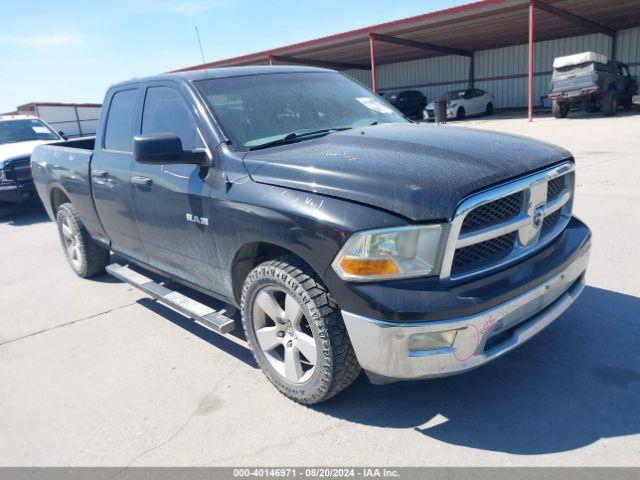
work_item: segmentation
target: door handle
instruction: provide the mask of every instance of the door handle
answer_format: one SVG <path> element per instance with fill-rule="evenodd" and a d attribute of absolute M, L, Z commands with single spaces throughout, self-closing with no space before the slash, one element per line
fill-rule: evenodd
<path fill-rule="evenodd" d="M 151 178 L 143 176 L 134 176 L 132 177 L 131 178 L 131 182 L 136 185 L 145 186 L 149 186 L 154 182 Z"/>
<path fill-rule="evenodd" d="M 97 178 L 105 178 L 108 176 L 108 172 L 105 170 L 95 169 L 91 171 L 91 176 Z"/>

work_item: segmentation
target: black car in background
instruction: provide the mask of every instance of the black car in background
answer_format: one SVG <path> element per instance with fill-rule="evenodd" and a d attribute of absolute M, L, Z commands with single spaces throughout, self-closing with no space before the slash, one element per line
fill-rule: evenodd
<path fill-rule="evenodd" d="M 415 90 L 406 90 L 390 96 L 388 98 L 391 103 L 406 116 L 412 118 L 422 118 L 422 113 L 428 102 L 427 97 L 419 91 Z"/>

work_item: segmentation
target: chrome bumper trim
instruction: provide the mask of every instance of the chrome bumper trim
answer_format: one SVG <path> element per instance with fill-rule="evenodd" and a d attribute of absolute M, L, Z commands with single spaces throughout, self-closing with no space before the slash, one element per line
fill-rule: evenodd
<path fill-rule="evenodd" d="M 576 299 L 584 288 L 584 274 L 587 267 L 590 248 L 586 248 L 576 260 L 563 271 L 540 285 L 502 304 L 474 315 L 441 321 L 409 323 L 396 323 L 386 322 L 343 311 L 342 315 L 357 357 L 362 367 L 375 383 L 386 383 L 398 380 L 418 379 L 450 375 L 463 372 L 480 366 L 519 346 L 545 328 L 563 313 Z M 439 332 L 457 329 L 457 334 L 451 347 L 437 350 L 409 351 L 409 337 L 414 334 Z M 486 350 L 486 343 L 500 335 L 505 335 L 505 339 Z"/>

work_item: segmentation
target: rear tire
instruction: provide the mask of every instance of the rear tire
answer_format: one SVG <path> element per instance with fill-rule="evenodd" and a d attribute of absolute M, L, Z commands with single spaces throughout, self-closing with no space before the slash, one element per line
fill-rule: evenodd
<path fill-rule="evenodd" d="M 616 114 L 618 109 L 618 96 L 616 91 L 609 91 L 604 94 L 602 101 L 601 112 L 606 116 L 612 116 Z"/>
<path fill-rule="evenodd" d="M 332 296 L 310 268 L 297 258 L 287 256 L 275 260 L 264 262 L 251 271 L 244 282 L 241 301 L 242 321 L 246 337 L 256 361 L 269 381 L 283 394 L 294 401 L 304 404 L 315 404 L 326 400 L 348 387 L 358 376 L 360 368 L 341 316 Z"/>
<path fill-rule="evenodd" d="M 569 112 L 569 104 L 564 102 L 558 102 L 557 100 L 553 100 L 552 107 L 552 111 L 555 118 L 566 118 Z"/>
<path fill-rule="evenodd" d="M 464 120 L 466 113 L 464 107 L 460 106 L 456 112 L 456 120 Z"/>
<path fill-rule="evenodd" d="M 109 262 L 110 252 L 93 240 L 79 218 L 76 208 L 70 203 L 63 203 L 58 209 L 56 217 L 58 228 L 59 236 L 69 264 L 76 274 L 81 277 L 86 278 L 102 273 Z"/>

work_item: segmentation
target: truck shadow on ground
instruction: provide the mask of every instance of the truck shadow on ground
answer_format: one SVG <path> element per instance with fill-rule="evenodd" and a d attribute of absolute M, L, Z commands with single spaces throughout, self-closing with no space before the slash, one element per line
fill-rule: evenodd
<path fill-rule="evenodd" d="M 353 422 L 387 428 L 411 428 L 427 436 L 451 444 L 487 450 L 528 455 L 562 452 L 589 445 L 600 439 L 640 433 L 640 416 L 637 411 L 640 394 L 640 363 L 638 359 L 640 339 L 640 298 L 593 287 L 587 287 L 578 301 L 558 321 L 527 344 L 486 366 L 463 375 L 426 381 L 398 383 L 385 386 L 372 386 L 363 374 L 351 388 L 332 400 L 314 408 L 318 411 Z"/>
<path fill-rule="evenodd" d="M 252 355 L 249 349 L 241 343 L 245 342 L 239 320 L 240 319 L 236 319 L 236 329 L 229 336 L 223 337 L 209 330 L 158 302 L 150 298 L 143 298 L 137 301 L 141 305 L 168 320 L 186 331 L 207 342 L 213 346 L 229 355 L 231 355 L 253 368 L 258 368 Z M 231 335 L 235 341 L 232 342 Z"/>
<path fill-rule="evenodd" d="M 0 205 L 0 224 L 6 224 L 19 227 L 22 226 L 26 226 L 38 223 L 42 223 L 50 221 L 41 203 L 39 201 L 16 205 Z"/>

